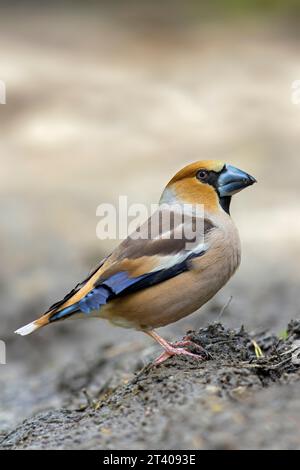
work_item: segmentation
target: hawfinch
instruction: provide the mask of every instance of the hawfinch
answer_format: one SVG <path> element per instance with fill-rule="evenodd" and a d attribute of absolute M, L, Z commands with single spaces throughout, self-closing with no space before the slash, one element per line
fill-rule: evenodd
<path fill-rule="evenodd" d="M 199 161 L 185 167 L 174 176 L 163 191 L 157 211 L 106 258 L 98 266 L 84 281 L 80 283 L 62 300 L 56 303 L 41 317 L 16 331 L 20 335 L 26 335 L 46 325 L 71 318 L 82 318 L 95 317 L 107 319 L 115 325 L 138 329 L 149 335 L 161 345 L 164 351 L 156 361 L 157 364 L 174 355 L 200 356 L 192 353 L 186 348 L 193 343 L 189 340 L 169 344 L 153 329 L 170 324 L 194 312 L 211 299 L 227 282 L 239 266 L 241 253 L 239 235 L 230 215 L 230 207 L 231 199 L 234 194 L 256 182 L 252 176 L 232 166 L 219 161 Z"/>

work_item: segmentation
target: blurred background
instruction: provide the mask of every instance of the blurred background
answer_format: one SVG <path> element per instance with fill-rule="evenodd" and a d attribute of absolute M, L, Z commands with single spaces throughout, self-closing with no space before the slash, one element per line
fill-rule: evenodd
<path fill-rule="evenodd" d="M 164 330 L 165 337 L 181 336 L 187 328 L 196 328 L 216 319 L 231 295 L 232 302 L 222 317 L 223 322 L 234 327 L 244 325 L 251 330 L 267 328 L 279 333 L 291 318 L 299 317 L 300 193 L 299 183 L 300 105 L 292 103 L 292 83 L 300 77 L 300 4 L 296 1 L 177 1 L 152 2 L 140 1 L 63 2 L 40 5 L 36 2 L 0 2 L 0 78 L 7 86 L 7 105 L 0 105 L 0 190 L 1 222 L 0 237 L 2 261 L 0 265 L 0 338 L 7 343 L 7 366 L 0 366 L 0 429 L 5 430 L 34 411 L 54 404 L 60 399 L 55 391 L 57 377 L 87 355 L 94 356 L 102 344 L 142 349 L 150 347 L 150 341 L 140 333 L 116 328 L 97 320 L 59 324 L 23 339 L 13 334 L 15 329 L 35 318 L 68 292 L 104 256 L 119 242 L 96 239 L 96 208 L 101 202 L 117 203 L 119 195 L 128 195 L 129 202 L 157 203 L 162 189 L 173 174 L 184 165 L 199 159 L 221 159 L 252 173 L 260 183 L 233 199 L 232 214 L 239 229 L 243 247 L 242 266 L 231 282 L 200 312 Z"/>

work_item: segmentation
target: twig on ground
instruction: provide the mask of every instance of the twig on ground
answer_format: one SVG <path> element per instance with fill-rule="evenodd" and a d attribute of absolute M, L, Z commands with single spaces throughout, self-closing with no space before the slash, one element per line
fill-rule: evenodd
<path fill-rule="evenodd" d="M 230 296 L 226 303 L 225 304 L 222 308 L 217 318 L 217 322 L 219 322 L 221 318 L 230 305 L 231 302 L 233 298 L 233 296 Z"/>

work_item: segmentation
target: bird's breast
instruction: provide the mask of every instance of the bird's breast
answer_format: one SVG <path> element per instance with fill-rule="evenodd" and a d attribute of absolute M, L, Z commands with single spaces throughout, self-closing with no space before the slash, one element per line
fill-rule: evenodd
<path fill-rule="evenodd" d="M 161 283 L 126 296 L 112 300 L 100 312 L 101 316 L 107 318 L 113 323 L 125 327 L 134 327 L 138 329 L 151 329 L 163 326 L 175 322 L 197 310 L 209 300 L 224 286 L 234 273 L 240 264 L 241 251 L 238 233 L 233 223 L 221 228 L 217 227 L 210 232 L 207 240 L 208 248 L 204 255 L 197 257 L 190 261 L 189 270 Z"/>

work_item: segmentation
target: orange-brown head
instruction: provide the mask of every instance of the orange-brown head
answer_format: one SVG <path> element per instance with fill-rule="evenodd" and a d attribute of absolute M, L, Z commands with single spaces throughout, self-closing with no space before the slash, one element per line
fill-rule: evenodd
<path fill-rule="evenodd" d="M 257 181 L 247 173 L 223 162 L 218 160 L 207 160 L 193 163 L 185 167 L 176 174 L 167 185 L 162 195 L 160 203 L 172 203 L 203 204 L 208 211 L 215 212 L 221 208 L 229 213 L 230 203 L 232 195 L 251 185 Z"/>

